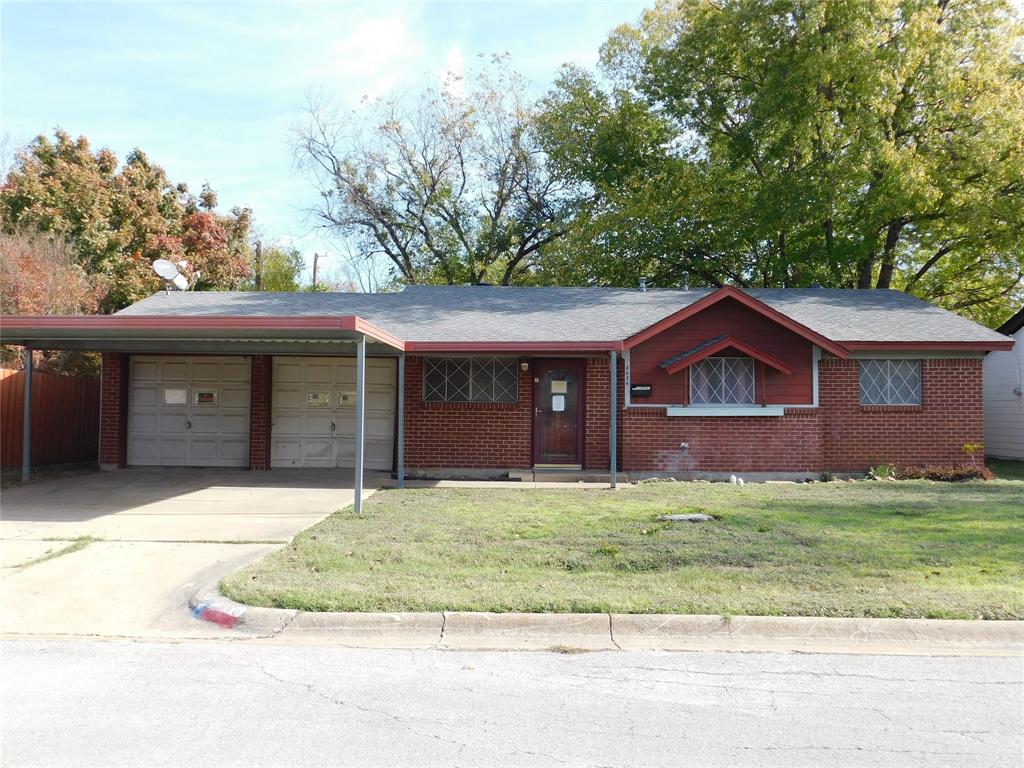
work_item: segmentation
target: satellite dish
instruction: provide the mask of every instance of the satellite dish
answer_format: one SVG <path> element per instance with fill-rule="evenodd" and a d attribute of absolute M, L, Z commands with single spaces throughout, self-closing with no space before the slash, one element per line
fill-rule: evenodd
<path fill-rule="evenodd" d="M 188 279 L 179 271 L 179 266 L 166 259 L 157 259 L 152 263 L 152 267 L 155 273 L 165 281 L 165 290 L 169 290 L 170 284 L 182 291 L 186 291 L 189 287 Z M 185 266 L 186 262 L 181 262 L 181 266 Z"/>
<path fill-rule="evenodd" d="M 166 259 L 157 259 L 152 264 L 153 271 L 164 280 L 172 281 L 180 274 L 177 266 L 172 262 Z"/>

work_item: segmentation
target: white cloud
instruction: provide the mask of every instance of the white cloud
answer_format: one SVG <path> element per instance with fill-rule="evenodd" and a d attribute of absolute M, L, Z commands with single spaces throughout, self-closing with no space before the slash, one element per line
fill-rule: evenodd
<path fill-rule="evenodd" d="M 446 91 L 456 96 L 461 97 L 465 96 L 465 62 L 461 46 L 454 44 L 447 52 L 442 69 L 437 73 Z"/>

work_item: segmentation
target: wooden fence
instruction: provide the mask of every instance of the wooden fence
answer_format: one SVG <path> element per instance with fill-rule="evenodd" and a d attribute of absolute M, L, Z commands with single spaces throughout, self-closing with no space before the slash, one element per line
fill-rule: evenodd
<path fill-rule="evenodd" d="M 31 460 L 32 466 L 93 462 L 98 460 L 100 379 L 58 375 L 34 370 L 32 381 L 32 419 Z M 22 459 L 22 439 L 24 376 L 22 371 L 0 368 L 0 466 L 7 468 L 21 467 Z"/>

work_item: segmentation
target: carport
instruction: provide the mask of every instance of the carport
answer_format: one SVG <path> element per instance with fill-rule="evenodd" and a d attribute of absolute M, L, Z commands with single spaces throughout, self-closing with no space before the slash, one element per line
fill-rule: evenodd
<path fill-rule="evenodd" d="M 404 342 L 356 315 L 340 316 L 108 316 L 10 316 L 3 319 L 0 335 L 2 343 L 25 347 L 24 443 L 22 477 L 27 481 L 30 471 L 32 350 L 72 350 L 129 355 L 258 356 L 355 357 L 354 454 L 354 506 L 360 511 L 366 450 L 367 358 L 397 358 L 397 397 L 395 466 L 399 487 L 404 486 L 404 387 L 405 371 Z"/>

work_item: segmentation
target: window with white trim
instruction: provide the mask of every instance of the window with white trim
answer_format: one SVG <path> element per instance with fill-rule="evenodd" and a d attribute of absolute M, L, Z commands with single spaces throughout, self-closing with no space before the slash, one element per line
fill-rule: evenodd
<path fill-rule="evenodd" d="M 518 401 L 518 362 L 516 358 L 481 357 L 477 358 L 423 358 L 423 401 L 428 402 L 495 403 L 513 403 Z"/>
<path fill-rule="evenodd" d="M 694 364 L 689 368 L 690 388 L 690 404 L 695 405 L 723 405 L 754 404 L 755 376 L 754 359 L 747 357 L 709 357 Z"/>
<path fill-rule="evenodd" d="M 920 405 L 922 400 L 921 360 L 873 360 L 859 360 L 859 385 L 861 405 Z"/>

